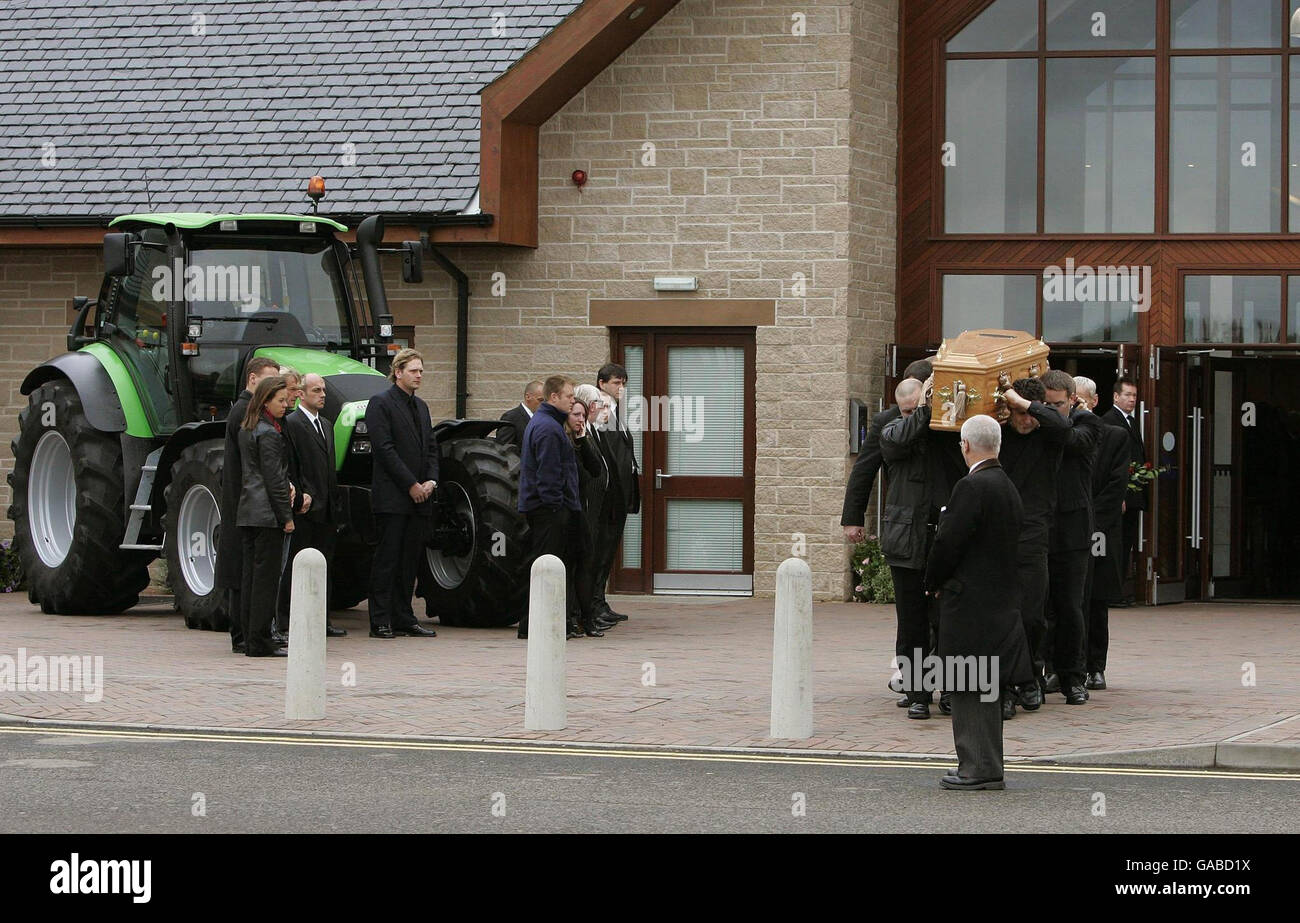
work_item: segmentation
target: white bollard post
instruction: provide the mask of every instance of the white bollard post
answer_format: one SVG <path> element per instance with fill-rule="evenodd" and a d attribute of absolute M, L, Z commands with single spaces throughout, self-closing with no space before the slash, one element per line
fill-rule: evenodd
<path fill-rule="evenodd" d="M 557 556 L 541 555 L 532 565 L 528 609 L 527 666 L 525 708 L 525 729 L 530 730 L 561 730 L 567 726 L 566 600 L 566 576 L 564 564 Z"/>
<path fill-rule="evenodd" d="M 813 736 L 812 661 L 812 592 L 810 568 L 804 559 L 789 558 L 780 565 L 777 572 L 773 660 L 770 736 L 774 738 L 805 739 Z"/>
<path fill-rule="evenodd" d="M 317 549 L 305 548 L 295 556 L 292 566 L 289 642 L 285 715 L 287 719 L 316 720 L 325 718 L 325 704 L 327 570 L 324 555 Z"/>

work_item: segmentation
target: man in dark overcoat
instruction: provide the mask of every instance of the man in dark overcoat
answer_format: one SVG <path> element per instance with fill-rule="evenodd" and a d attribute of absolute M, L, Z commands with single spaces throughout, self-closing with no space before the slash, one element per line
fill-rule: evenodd
<path fill-rule="evenodd" d="M 1002 686 L 1028 682 L 1033 675 L 1019 611 L 1017 552 L 1023 512 L 1019 494 L 998 463 L 1002 429 L 992 417 L 981 415 L 968 418 L 961 430 L 961 452 L 970 472 L 957 483 L 940 518 L 925 576 L 926 589 L 939 597 L 939 625 L 937 655 L 945 664 L 945 684 L 952 674 L 952 724 L 958 767 L 941 780 L 942 787 L 955 790 L 1004 789 L 1002 720 L 999 693 Z M 961 658 L 972 658 L 978 669 L 959 669 Z"/>

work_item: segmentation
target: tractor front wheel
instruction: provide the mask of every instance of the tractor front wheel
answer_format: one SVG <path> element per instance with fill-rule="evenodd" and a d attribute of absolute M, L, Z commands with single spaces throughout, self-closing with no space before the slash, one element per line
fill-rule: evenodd
<path fill-rule="evenodd" d="M 122 449 L 118 435 L 99 431 L 89 423 L 74 385 L 65 379 L 46 382 L 30 394 L 28 406 L 19 413 L 19 432 L 10 445 L 16 462 L 8 480 L 12 490 L 9 516 L 15 524 L 15 543 L 29 589 L 29 598 L 49 614 L 116 614 L 134 606 L 149 581 L 148 564 L 153 554 L 120 549 L 126 527 Z"/>

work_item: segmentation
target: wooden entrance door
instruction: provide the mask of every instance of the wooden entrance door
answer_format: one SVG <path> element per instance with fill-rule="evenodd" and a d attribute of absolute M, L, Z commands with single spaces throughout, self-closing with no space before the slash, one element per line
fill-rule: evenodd
<path fill-rule="evenodd" d="M 628 396 L 635 448 L 641 469 L 642 512 L 628 520 L 614 583 L 615 590 L 672 594 L 743 595 L 752 594 L 754 546 L 755 368 L 755 336 L 752 328 L 682 331 L 616 329 L 614 355 L 629 369 Z"/>

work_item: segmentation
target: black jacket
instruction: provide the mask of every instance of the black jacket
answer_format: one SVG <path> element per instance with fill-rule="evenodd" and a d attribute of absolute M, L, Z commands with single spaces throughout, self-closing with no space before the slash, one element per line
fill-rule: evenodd
<path fill-rule="evenodd" d="M 339 505 L 341 500 L 335 464 L 335 445 L 332 423 L 323 416 L 319 417 L 324 435 L 324 441 L 304 411 L 300 408 L 286 414 L 281 426 L 289 449 L 289 476 L 296 489 L 294 514 L 300 513 L 303 494 L 310 495 L 312 499 L 310 510 L 304 516 L 311 521 L 327 524 L 340 524 L 342 517 Z"/>
<path fill-rule="evenodd" d="M 1139 425 L 1130 428 L 1121 410 L 1113 406 L 1100 418 L 1104 424 L 1122 429 L 1127 434 L 1128 460 L 1141 467 L 1147 460 Z M 1129 511 L 1146 510 L 1146 486 L 1140 490 L 1127 490 L 1125 500 Z M 1135 412 L 1135 425 L 1138 421 Z"/>
<path fill-rule="evenodd" d="M 862 526 L 874 483 L 883 462 L 880 444 L 880 436 L 885 426 L 901 416 L 901 410 L 895 405 L 875 414 L 872 418 L 867 434 L 852 468 L 846 489 L 841 520 L 841 526 Z"/>
<path fill-rule="evenodd" d="M 965 469 L 960 461 L 959 434 L 930 429 L 931 407 L 922 406 L 909 416 L 895 418 L 882 429 L 880 444 L 887 471 L 887 491 L 880 542 L 889 565 L 921 570 L 925 567 L 930 525 L 938 522 L 940 509 L 945 505 L 953 487 Z"/>
<path fill-rule="evenodd" d="M 242 483 L 242 472 L 238 437 L 242 420 L 252 396 L 249 391 L 243 390 L 229 412 L 226 424 L 222 475 L 222 493 L 220 505 L 221 521 L 231 527 L 221 529 L 219 541 L 215 583 L 218 588 L 238 590 L 240 586 L 242 552 L 240 535 L 237 525 L 237 514 Z"/>
<path fill-rule="evenodd" d="M 237 525 L 243 527 L 281 528 L 294 518 L 290 503 L 287 450 L 287 443 L 280 432 L 264 417 L 257 424 L 255 430 L 240 429 L 238 437 L 242 466 L 242 487 L 238 504 Z"/>
<path fill-rule="evenodd" d="M 1065 437 L 1069 430 L 1069 423 L 1051 408 L 1043 408 L 1055 416 L 1038 415 L 1039 427 L 1026 435 L 1019 434 L 1009 422 L 1002 425 L 1002 443 L 999 459 L 1001 467 L 1017 489 L 1023 505 L 1023 517 L 1019 545 L 1022 558 L 1047 553 L 1051 529 L 1055 516 L 1058 489 L 1057 484 Z"/>
<path fill-rule="evenodd" d="M 1001 687 L 1029 681 L 1033 674 L 1020 614 L 1016 553 L 1022 521 L 1022 506 L 1019 494 L 996 460 L 985 462 L 957 483 L 941 517 L 925 575 L 925 589 L 941 591 L 937 651 L 939 657 L 996 656 Z"/>
<path fill-rule="evenodd" d="M 1095 527 L 1092 497 L 1092 462 L 1102 425 L 1098 417 L 1083 408 L 1074 408 L 1068 417 L 1068 429 L 1064 434 L 1062 459 L 1057 478 L 1057 502 L 1048 551 L 1053 554 L 1087 549 L 1091 546 Z M 1055 409 L 1037 401 L 1032 401 L 1028 412 L 1041 422 L 1039 426 L 1056 428 L 1062 418 Z"/>
<path fill-rule="evenodd" d="M 1100 600 L 1114 601 L 1122 597 L 1123 567 L 1123 523 L 1122 504 L 1134 493 L 1127 491 L 1129 455 L 1126 435 L 1116 427 L 1103 425 L 1094 458 L 1092 486 L 1093 492 L 1095 528 L 1105 536 L 1104 554 L 1097 553 L 1101 550 L 1094 542 L 1091 577 L 1088 592 L 1090 597 Z"/>
<path fill-rule="evenodd" d="M 607 428 L 601 432 L 601 447 L 610 471 L 610 491 L 613 495 L 622 497 L 626 513 L 637 513 L 640 508 L 639 468 L 635 456 L 634 444 L 629 431 L 621 427 L 615 415 L 611 414 Z M 618 406 L 616 413 L 627 414 L 626 400 Z"/>
<path fill-rule="evenodd" d="M 372 511 L 377 514 L 418 515 L 432 516 L 434 498 L 418 504 L 408 495 L 410 487 L 430 480 L 437 481 L 439 476 L 439 452 L 427 404 L 417 396 L 407 394 L 394 383 L 390 388 L 370 399 L 366 410 L 365 419 L 372 446 Z"/>
<path fill-rule="evenodd" d="M 608 466 L 595 441 L 590 433 L 574 442 L 578 461 L 579 493 L 587 536 L 594 544 L 602 519 L 603 508 L 608 489 L 609 479 Z"/>
<path fill-rule="evenodd" d="M 494 438 L 498 443 L 511 444 L 522 453 L 524 433 L 531 418 L 523 404 L 517 404 L 499 418 L 506 423 L 498 427 L 494 434 Z"/>

